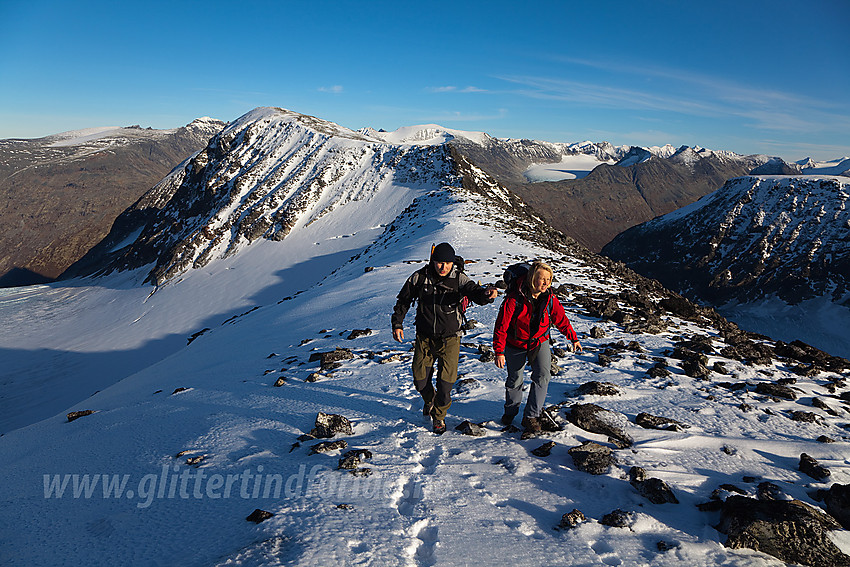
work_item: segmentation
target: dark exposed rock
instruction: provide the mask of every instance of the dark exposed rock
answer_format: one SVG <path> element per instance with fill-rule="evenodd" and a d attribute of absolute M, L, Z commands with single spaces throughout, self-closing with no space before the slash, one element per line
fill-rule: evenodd
<path fill-rule="evenodd" d="M 561 529 L 572 529 L 576 527 L 587 520 L 584 514 L 577 509 L 573 509 L 572 511 L 563 515 L 558 526 Z"/>
<path fill-rule="evenodd" d="M 719 374 L 727 374 L 727 370 L 725 364 L 725 363 L 717 361 L 713 364 L 712 369 L 715 372 Z"/>
<path fill-rule="evenodd" d="M 178 387 L 173 391 L 171 395 L 174 395 L 188 390 L 188 388 L 182 387 Z"/>
<path fill-rule="evenodd" d="M 629 421 L 625 415 L 601 407 L 594 404 L 576 404 L 571 407 L 568 416 L 569 421 L 578 427 L 587 431 L 606 435 L 618 441 L 618 446 L 631 446 L 633 442 L 631 435 L 627 432 Z"/>
<path fill-rule="evenodd" d="M 816 397 L 812 399 L 812 406 L 821 409 L 830 415 L 837 416 L 838 412 L 833 409 L 820 398 Z"/>
<path fill-rule="evenodd" d="M 320 411 L 316 417 L 314 429 L 309 433 L 315 438 L 330 438 L 337 434 L 348 435 L 353 435 L 353 429 L 350 421 L 342 415 L 334 414 L 326 414 Z"/>
<path fill-rule="evenodd" d="M 330 442 L 322 442 L 312 446 L 311 449 L 310 454 L 316 454 L 330 452 L 336 450 L 341 450 L 349 447 L 346 441 L 342 439 L 336 441 Z"/>
<path fill-rule="evenodd" d="M 711 372 L 703 363 L 698 360 L 685 360 L 682 365 L 682 369 L 687 376 L 703 380 L 710 378 Z"/>
<path fill-rule="evenodd" d="M 817 460 L 805 453 L 802 453 L 800 457 L 799 468 L 800 471 L 817 480 L 822 481 L 830 477 L 832 472 L 827 468 L 819 464 Z"/>
<path fill-rule="evenodd" d="M 680 431 L 691 426 L 670 418 L 656 416 L 643 412 L 637 415 L 635 419 L 635 423 L 640 426 L 647 429 L 651 429 L 675 431 Z"/>
<path fill-rule="evenodd" d="M 274 514 L 270 512 L 259 509 L 255 509 L 246 519 L 247 520 L 258 524 L 274 516 Z"/>
<path fill-rule="evenodd" d="M 815 423 L 819 420 L 819 416 L 813 412 L 801 411 L 790 411 L 790 417 L 792 420 L 807 423 Z"/>
<path fill-rule="evenodd" d="M 608 382 L 590 381 L 579 386 L 576 391 L 576 395 L 586 395 L 609 396 L 618 396 L 622 395 L 622 391 L 615 385 Z"/>
<path fill-rule="evenodd" d="M 771 383 L 759 383 L 756 387 L 755 392 L 759 394 L 791 400 L 796 400 L 797 396 L 795 392 L 790 387 Z"/>
<path fill-rule="evenodd" d="M 672 372 L 668 369 L 666 363 L 657 363 L 647 371 L 647 374 L 653 378 L 665 378 L 671 376 Z"/>
<path fill-rule="evenodd" d="M 207 455 L 196 455 L 198 456 L 188 458 L 185 463 L 189 466 L 194 466 L 198 465 L 202 462 L 207 458 Z"/>
<path fill-rule="evenodd" d="M 461 423 L 455 427 L 455 429 L 465 435 L 476 436 L 476 437 L 485 435 L 484 428 L 477 424 L 471 422 L 466 420 Z"/>
<path fill-rule="evenodd" d="M 370 476 L 373 472 L 371 468 L 367 467 L 359 468 L 347 471 L 352 475 L 356 477 L 366 477 Z"/>
<path fill-rule="evenodd" d="M 635 522 L 637 518 L 635 512 L 626 511 L 619 509 L 615 509 L 615 510 L 603 516 L 599 521 L 600 524 L 613 527 L 630 528 Z"/>
<path fill-rule="evenodd" d="M 280 376 L 276 381 L 274 384 L 274 387 L 280 387 L 284 385 L 287 379 L 283 376 Z"/>
<path fill-rule="evenodd" d="M 835 440 L 825 435 L 820 435 L 816 440 L 817 442 L 824 443 L 833 443 L 836 441 Z"/>
<path fill-rule="evenodd" d="M 595 326 L 591 328 L 590 333 L 591 338 L 597 339 L 604 338 L 605 336 L 605 332 L 601 327 Z"/>
<path fill-rule="evenodd" d="M 372 330 L 368 328 L 364 329 L 358 329 L 352 330 L 350 334 L 346 337 L 348 341 L 349 340 L 353 340 L 365 336 L 371 336 Z"/>
<path fill-rule="evenodd" d="M 372 455 L 371 451 L 364 449 L 354 449 L 356 450 L 351 450 L 345 453 L 339 461 L 338 467 L 339 469 L 352 470 L 358 467 L 364 459 L 371 459 Z"/>
<path fill-rule="evenodd" d="M 568 451 L 572 457 L 574 465 L 578 470 L 595 475 L 599 475 L 606 474 L 614 463 L 614 458 L 611 449 L 593 442 L 585 441 L 582 445 L 570 448 Z"/>
<path fill-rule="evenodd" d="M 473 378 L 465 378 L 457 381 L 455 385 L 456 392 L 463 394 L 468 393 L 474 390 L 479 386 L 479 382 Z"/>
<path fill-rule="evenodd" d="M 647 478 L 645 470 L 640 467 L 634 466 L 630 469 L 629 476 L 631 485 L 636 488 L 639 493 L 655 504 L 674 503 L 678 503 L 678 500 L 672 490 L 667 483 L 660 479 L 656 478 Z"/>
<path fill-rule="evenodd" d="M 349 360 L 354 358 L 354 355 L 350 349 L 341 348 L 337 348 L 333 351 L 314 353 L 310 355 L 309 362 L 321 361 L 320 362 L 321 369 L 326 370 L 336 368 L 335 364 L 343 360 Z"/>
<path fill-rule="evenodd" d="M 721 519 L 717 529 L 728 536 L 725 545 L 733 549 L 748 548 L 772 555 L 785 562 L 820 567 L 850 566 L 850 556 L 844 555 L 829 538 L 829 532 L 841 528 L 837 521 L 800 501 L 758 500 L 741 496 L 731 496 L 723 503 Z"/>
<path fill-rule="evenodd" d="M 850 530 L 850 485 L 845 485 L 834 483 L 826 492 L 823 499 L 827 512 L 841 524 L 845 529 Z"/>
<path fill-rule="evenodd" d="M 532 454 L 539 457 L 548 457 L 551 453 L 552 448 L 557 444 L 553 441 L 549 441 L 531 451 Z"/>
<path fill-rule="evenodd" d="M 79 411 L 69 412 L 67 415 L 68 422 L 71 422 L 81 417 L 87 416 L 95 413 L 94 410 L 81 410 Z"/>
<path fill-rule="evenodd" d="M 611 362 L 613 361 L 612 357 L 602 353 L 599 353 L 598 356 L 597 360 L 597 364 L 601 366 L 610 366 Z"/>

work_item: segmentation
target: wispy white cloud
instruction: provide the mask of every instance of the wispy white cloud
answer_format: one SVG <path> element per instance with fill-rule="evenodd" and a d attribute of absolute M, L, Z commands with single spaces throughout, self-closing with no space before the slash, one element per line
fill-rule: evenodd
<path fill-rule="evenodd" d="M 335 94 L 341 94 L 344 90 L 343 86 L 339 85 L 335 85 L 330 87 L 319 87 L 318 91 L 323 92 Z"/>
<path fill-rule="evenodd" d="M 548 76 L 502 76 L 498 78 L 522 86 L 513 93 L 533 98 L 571 102 L 600 108 L 639 109 L 674 112 L 692 116 L 716 118 L 730 118 L 747 120 L 749 127 L 766 130 L 806 133 L 850 128 L 850 115 L 847 110 L 833 101 L 804 96 L 771 88 L 763 88 L 737 84 L 723 78 L 679 69 L 672 69 L 654 66 L 627 66 L 617 63 L 561 58 L 562 62 L 591 67 L 610 76 L 597 82 L 584 82 Z M 623 87 L 619 85 L 651 80 L 651 87 Z"/>
<path fill-rule="evenodd" d="M 425 90 L 432 93 L 444 93 L 448 92 L 467 93 L 484 93 L 489 91 L 473 86 L 468 86 L 463 88 L 459 88 L 455 86 L 439 86 L 435 87 L 429 87 Z"/>

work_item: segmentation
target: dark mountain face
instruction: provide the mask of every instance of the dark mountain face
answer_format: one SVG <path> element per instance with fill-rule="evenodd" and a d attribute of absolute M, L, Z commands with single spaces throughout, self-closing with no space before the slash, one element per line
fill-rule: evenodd
<path fill-rule="evenodd" d="M 846 208 L 850 187 L 843 177 L 805 176 L 747 177 L 730 180 L 719 190 L 691 208 L 662 217 L 625 231 L 603 248 L 602 253 L 625 264 L 639 273 L 659 280 L 666 286 L 693 299 L 718 304 L 733 300 L 747 302 L 773 295 L 791 304 L 819 296 L 828 296 L 834 301 L 846 301 L 850 274 L 850 214 Z"/>
<path fill-rule="evenodd" d="M 528 183 L 521 174 L 535 158 L 542 163 L 545 156 L 520 155 L 506 146 L 495 143 L 490 146 L 459 143 L 456 148 L 471 161 L 498 180 L 532 206 L 551 225 L 594 251 L 598 251 L 615 236 L 626 229 L 689 204 L 720 187 L 728 179 L 746 174 L 758 164 L 751 158 L 732 158 L 717 154 L 700 155 L 692 151 L 682 151 L 667 159 L 654 156 L 645 161 L 626 166 L 600 165 L 584 178 L 564 181 Z M 548 156 L 549 161 L 557 162 L 560 156 Z"/>
<path fill-rule="evenodd" d="M 117 129 L 93 140 L 76 142 L 53 136 L 35 140 L 0 140 L 0 224 L 5 228 L 0 235 L 0 286 L 23 285 L 48 281 L 57 277 L 106 235 L 117 216 L 164 177 L 171 169 L 206 145 L 208 139 L 224 126 L 222 121 L 203 119 L 176 130 L 152 130 L 135 127 Z"/>

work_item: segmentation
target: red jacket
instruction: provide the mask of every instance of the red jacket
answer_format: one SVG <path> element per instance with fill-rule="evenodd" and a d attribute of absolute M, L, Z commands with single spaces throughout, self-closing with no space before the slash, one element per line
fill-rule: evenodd
<path fill-rule="evenodd" d="M 552 324 L 572 342 L 576 342 L 578 338 L 557 297 L 549 291 L 540 296 L 544 302 L 539 326 L 533 331 L 530 330 L 531 325 L 533 302 L 521 291 L 511 291 L 505 298 L 501 306 L 495 325 L 493 344 L 495 354 L 504 354 L 506 343 L 516 348 L 527 349 L 533 348 L 545 340 L 549 340 L 549 329 Z"/>

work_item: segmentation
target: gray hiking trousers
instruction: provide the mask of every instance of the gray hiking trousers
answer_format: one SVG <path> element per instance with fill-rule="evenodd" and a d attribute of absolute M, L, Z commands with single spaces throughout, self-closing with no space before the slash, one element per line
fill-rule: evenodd
<path fill-rule="evenodd" d="M 529 417 L 536 418 L 540 416 L 545 405 L 545 400 L 551 375 L 551 351 L 549 341 L 545 340 L 541 343 L 536 355 L 531 361 L 527 361 L 529 353 L 525 350 L 506 345 L 505 350 L 506 367 L 507 371 L 505 413 L 512 417 L 519 413 L 519 407 L 522 401 L 523 371 L 527 362 L 531 367 L 531 385 L 523 414 L 523 418 Z"/>

